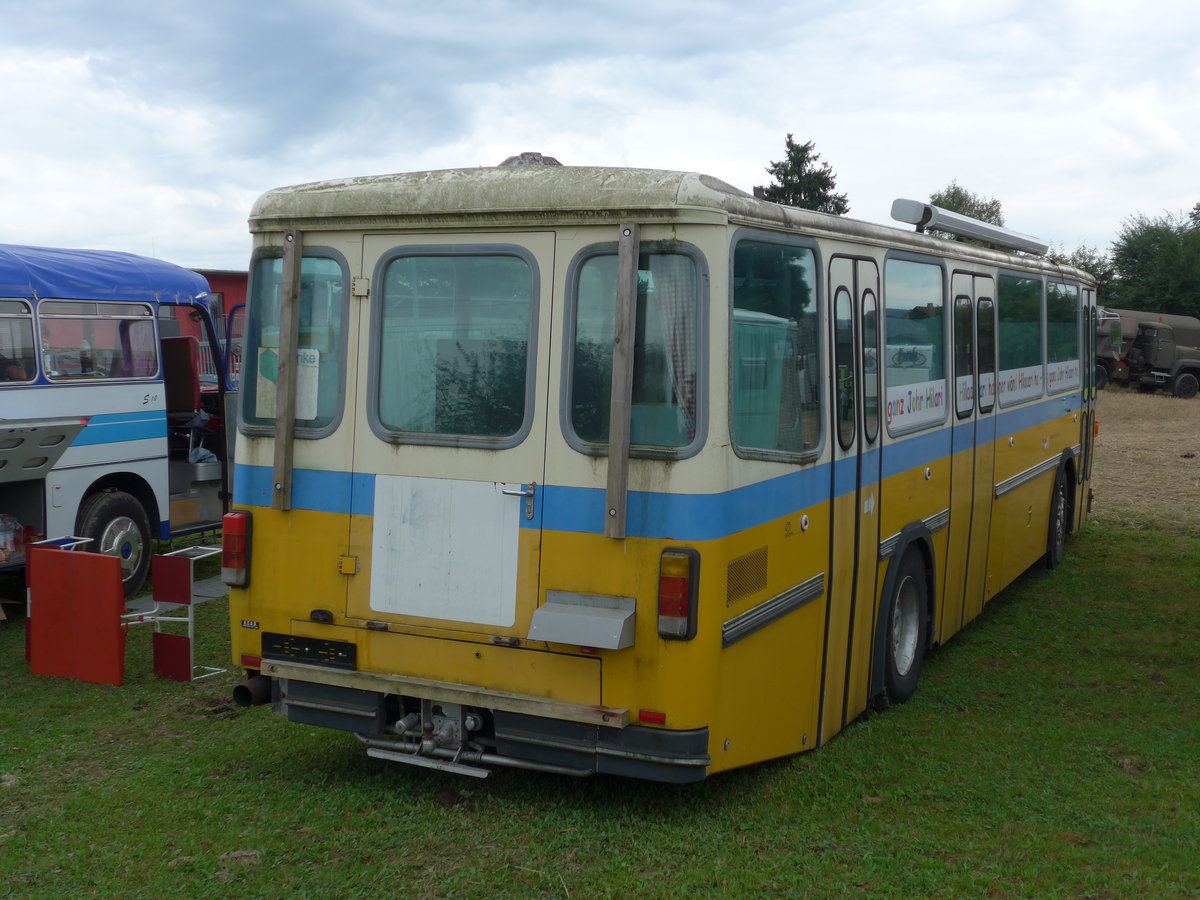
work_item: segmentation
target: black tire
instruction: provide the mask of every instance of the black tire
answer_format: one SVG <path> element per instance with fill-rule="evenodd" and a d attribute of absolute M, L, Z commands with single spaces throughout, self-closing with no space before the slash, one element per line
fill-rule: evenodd
<path fill-rule="evenodd" d="M 1069 499 L 1067 491 L 1067 482 L 1065 470 L 1060 466 L 1056 475 L 1051 500 L 1045 561 L 1045 569 L 1050 570 L 1056 568 L 1062 561 L 1065 551 L 1066 536 L 1069 528 Z"/>
<path fill-rule="evenodd" d="M 125 597 L 134 597 L 142 588 L 149 572 L 152 550 L 148 515 L 137 499 L 127 493 L 119 491 L 108 491 L 92 495 L 82 506 L 79 517 L 79 536 L 93 539 L 81 549 L 118 557 L 121 562 L 123 588 Z"/>
<path fill-rule="evenodd" d="M 1095 374 L 1097 390 L 1102 390 L 1106 388 L 1109 382 L 1109 377 L 1108 370 L 1102 365 L 1097 365 Z"/>
<path fill-rule="evenodd" d="M 1195 375 L 1189 372 L 1185 372 L 1178 375 L 1175 379 L 1173 389 L 1173 393 L 1175 397 L 1183 399 L 1191 399 L 1195 397 L 1200 387 L 1200 382 Z"/>
<path fill-rule="evenodd" d="M 891 592 L 881 609 L 883 643 L 878 652 L 883 653 L 883 694 L 881 698 L 883 707 L 898 705 L 909 699 L 915 692 L 927 645 L 928 619 L 928 594 L 926 570 L 917 552 L 906 554 L 897 571 Z"/>

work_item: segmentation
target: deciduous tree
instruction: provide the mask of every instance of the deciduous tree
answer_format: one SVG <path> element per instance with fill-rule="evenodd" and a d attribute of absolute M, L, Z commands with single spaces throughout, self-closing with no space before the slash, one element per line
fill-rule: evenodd
<path fill-rule="evenodd" d="M 1111 305 L 1125 308 L 1200 316 L 1200 224 L 1196 221 L 1198 213 L 1195 207 L 1190 215 L 1165 213 L 1153 219 L 1140 213 L 1126 219 L 1112 248 L 1112 258 L 1115 277 L 1110 296 Z"/>
<path fill-rule="evenodd" d="M 1006 225 L 1000 201 L 993 197 L 989 198 L 969 191 L 958 184 L 955 179 L 947 187 L 932 194 L 929 201 L 932 205 L 1001 227 Z"/>
<path fill-rule="evenodd" d="M 1079 268 L 1092 275 L 1097 283 L 1098 294 L 1101 304 L 1110 302 L 1109 291 L 1114 275 L 1112 260 L 1108 254 L 1097 249 L 1084 245 L 1069 253 L 1064 250 L 1051 250 L 1047 256 L 1050 261 Z"/>

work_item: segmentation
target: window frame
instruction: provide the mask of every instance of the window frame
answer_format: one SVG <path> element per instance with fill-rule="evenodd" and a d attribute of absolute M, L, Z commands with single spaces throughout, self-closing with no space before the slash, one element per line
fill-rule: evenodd
<path fill-rule="evenodd" d="M 693 262 L 697 293 L 696 326 L 696 403 L 694 436 L 688 444 L 675 447 L 630 443 L 630 458 L 680 460 L 699 454 L 707 439 L 709 396 L 709 271 L 706 257 L 695 244 L 674 240 L 642 240 L 639 247 L 639 254 L 677 254 L 687 256 Z M 601 242 L 581 248 L 567 265 L 560 358 L 561 364 L 559 384 L 560 396 L 559 410 L 560 430 L 567 445 L 581 454 L 596 457 L 608 457 L 608 443 L 586 441 L 575 432 L 572 416 L 571 394 L 579 297 L 579 276 L 585 264 L 593 258 L 618 255 L 618 242 Z"/>
<path fill-rule="evenodd" d="M 996 364 L 997 406 L 1003 410 L 1026 403 L 1035 402 L 1046 398 L 1046 362 L 1047 358 L 1046 335 L 1046 278 L 1040 273 L 1016 270 L 999 270 L 995 280 L 996 349 Z M 1039 313 L 1037 321 L 1039 332 L 1038 347 L 1041 361 L 1035 366 L 1021 366 L 1007 369 L 1003 367 L 1003 350 L 1005 342 L 1003 334 L 1004 322 L 1001 302 L 1002 286 L 1006 278 L 1036 282 L 1039 287 Z M 1031 392 L 1026 396 L 1018 396 L 1014 399 L 1005 399 L 1011 397 L 1006 386 L 1006 379 L 1000 377 L 1005 373 L 1035 368 L 1039 368 L 1039 392 L 1035 395 Z"/>
<path fill-rule="evenodd" d="M 400 244 L 382 253 L 375 264 L 372 281 L 374 287 L 370 315 L 368 358 L 367 419 L 372 432 L 383 441 L 395 444 L 425 446 L 439 446 L 495 450 L 509 449 L 523 443 L 532 430 L 536 410 L 538 341 L 541 304 L 541 271 L 534 253 L 520 244 L 471 243 L 467 244 Z M 392 429 L 379 416 L 384 307 L 382 294 L 388 268 L 395 260 L 412 257 L 433 258 L 505 257 L 520 259 L 528 266 L 530 277 L 529 325 L 527 331 L 525 401 L 524 414 L 520 428 L 511 435 L 497 437 L 404 431 Z"/>
<path fill-rule="evenodd" d="M 46 382 L 57 385 L 81 385 L 157 381 L 162 380 L 162 352 L 156 304 L 140 301 L 108 300 L 79 300 L 71 298 L 46 298 L 37 301 L 35 315 L 35 337 L 39 371 Z M 116 376 L 97 374 L 63 375 L 51 373 L 46 364 L 43 346 L 42 322 L 47 321 L 98 321 L 119 323 L 150 322 L 150 340 L 155 364 L 153 372 L 146 374 Z M 77 305 L 81 311 L 56 313 L 52 310 L 59 306 Z M 120 314 L 126 310 L 142 310 L 140 315 Z M 83 312 L 82 307 L 94 307 L 94 313 Z M 123 346 L 129 337 L 127 333 L 120 338 Z M 119 336 L 123 326 L 116 324 Z"/>
<path fill-rule="evenodd" d="M 31 342 L 29 347 L 33 363 L 32 370 L 26 370 L 24 379 L 11 380 L 0 376 L 0 386 L 26 386 L 37 381 L 42 369 L 40 342 L 40 330 L 34 314 L 33 306 L 29 301 L 23 298 L 0 297 L 0 303 L 15 305 L 11 310 L 0 307 L 0 321 L 20 323 L 25 322 L 28 327 L 28 336 Z M 8 357 L 19 366 L 23 358 Z"/>
<path fill-rule="evenodd" d="M 952 336 L 953 374 L 956 418 L 960 420 L 970 418 L 977 409 L 979 374 L 976 328 L 976 302 L 971 295 L 961 293 L 953 296 L 951 303 L 953 319 L 951 328 Z M 964 378 L 969 379 L 972 391 L 976 395 L 969 398 L 964 407 L 963 398 L 959 391 L 959 381 Z M 964 349 L 959 340 L 965 335 L 967 342 L 965 348 L 968 352 L 966 373 L 960 371 L 960 350 Z M 965 311 L 966 329 L 960 327 L 959 315 Z"/>
<path fill-rule="evenodd" d="M 818 241 L 752 229 L 739 229 L 734 234 L 729 244 L 728 287 L 728 358 L 731 366 L 734 359 L 734 263 L 737 245 L 743 242 L 771 244 L 806 250 L 812 254 L 813 268 L 813 300 L 817 341 L 815 362 L 818 379 L 816 387 L 818 407 L 817 413 L 818 437 L 813 449 L 795 452 L 745 446 L 737 443 L 733 419 L 734 412 L 733 395 L 734 386 L 732 368 L 727 372 L 728 422 L 730 445 L 738 458 L 797 464 L 811 463 L 819 459 L 824 449 L 827 434 L 825 381 L 826 351 L 826 310 L 824 300 L 825 284 L 823 278 L 825 263 Z"/>
<path fill-rule="evenodd" d="M 1084 308 L 1081 288 L 1078 283 L 1061 279 L 1048 278 L 1045 283 L 1044 290 L 1045 354 L 1044 363 L 1046 368 L 1045 383 L 1047 397 L 1084 389 L 1085 383 L 1084 369 L 1086 365 L 1081 317 L 1081 312 Z M 1052 358 L 1053 343 L 1051 333 L 1051 293 L 1054 286 L 1067 289 L 1068 293 L 1074 291 L 1074 305 L 1071 318 L 1073 324 L 1075 341 L 1074 356 L 1061 360 Z M 1074 362 L 1080 366 L 1079 376 L 1073 382 L 1069 380 L 1050 385 L 1051 367 L 1060 363 Z"/>
<path fill-rule="evenodd" d="M 347 378 L 347 350 L 349 338 L 350 282 L 350 268 L 344 255 L 336 249 L 318 245 L 302 247 L 301 268 L 304 259 L 311 258 L 331 260 L 340 267 L 343 279 L 338 381 L 338 402 L 328 423 L 321 426 L 303 426 L 296 422 L 294 429 L 295 439 L 314 440 L 327 437 L 337 431 L 344 416 Z M 239 432 L 248 436 L 274 436 L 277 426 L 272 413 L 270 424 L 247 422 L 245 414 L 250 384 L 257 384 L 257 375 L 252 382 L 247 376 L 250 344 L 249 338 L 256 298 L 248 295 L 243 330 L 243 358 L 239 378 L 237 414 Z M 282 247 L 258 248 L 252 255 L 248 272 L 249 292 L 253 289 L 255 269 L 263 259 L 283 259 Z"/>
<path fill-rule="evenodd" d="M 953 303 L 949 300 L 950 288 L 950 275 L 948 271 L 948 260 L 904 251 L 890 251 L 884 257 L 881 274 L 882 293 L 881 314 L 883 325 L 880 336 L 883 357 L 881 361 L 882 391 L 881 403 L 888 437 L 896 438 L 924 431 L 945 427 L 951 416 L 950 380 L 953 367 L 952 360 L 947 358 L 953 349 L 949 334 Z M 888 412 L 888 392 L 891 387 L 887 375 L 889 369 L 887 358 L 889 345 L 888 336 L 890 321 L 888 314 L 888 265 L 893 262 L 905 262 L 926 265 L 936 268 L 940 274 L 942 321 L 941 326 L 942 376 L 942 402 L 943 414 L 936 420 L 931 419 L 910 424 L 897 425 Z"/>

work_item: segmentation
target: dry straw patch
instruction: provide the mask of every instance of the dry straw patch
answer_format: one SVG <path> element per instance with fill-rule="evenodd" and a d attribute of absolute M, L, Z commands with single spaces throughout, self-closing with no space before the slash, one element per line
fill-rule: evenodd
<path fill-rule="evenodd" d="M 1200 398 L 1182 400 L 1163 394 L 1143 394 L 1125 388 L 1110 388 L 1100 392 L 1097 415 L 1100 426 L 1095 445 L 1092 486 L 1095 495 L 1093 519 L 1127 525 L 1178 524 L 1200 529 Z"/>

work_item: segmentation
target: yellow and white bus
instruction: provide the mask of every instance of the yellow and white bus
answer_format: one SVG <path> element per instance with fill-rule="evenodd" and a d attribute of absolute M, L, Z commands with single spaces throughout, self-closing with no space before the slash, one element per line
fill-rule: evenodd
<path fill-rule="evenodd" d="M 292 721 L 355 732 L 371 756 L 483 777 L 495 765 L 582 775 L 598 772 L 677 782 L 820 746 L 870 707 L 904 702 L 914 691 L 925 653 L 975 618 L 989 599 L 1033 564 L 1055 565 L 1087 513 L 1093 424 L 1095 285 L 1086 273 L 1047 262 L 1037 241 L 906 200 L 892 210 L 918 232 L 776 205 L 701 174 L 631 169 L 520 165 L 338 180 L 273 190 L 258 199 L 249 221 L 254 238 L 234 500 L 224 536 L 234 661 L 248 676 L 234 693 L 241 704 L 269 701 Z M 925 226 L 972 237 L 969 243 L 918 233 Z"/>

